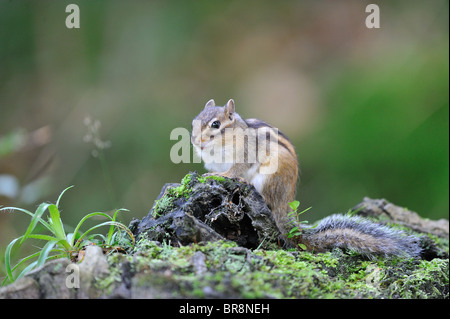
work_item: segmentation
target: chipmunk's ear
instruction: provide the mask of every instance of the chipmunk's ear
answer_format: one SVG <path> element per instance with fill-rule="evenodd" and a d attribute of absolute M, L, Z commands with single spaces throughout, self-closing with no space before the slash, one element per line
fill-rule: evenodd
<path fill-rule="evenodd" d="M 233 117 L 233 115 L 235 112 L 235 104 L 233 99 L 230 99 L 227 103 L 225 107 L 225 113 L 229 118 L 231 121 Z"/>
<path fill-rule="evenodd" d="M 215 103 L 214 99 L 209 100 L 207 103 L 206 102 L 205 108 L 212 107 L 216 106 L 215 105 Z"/>

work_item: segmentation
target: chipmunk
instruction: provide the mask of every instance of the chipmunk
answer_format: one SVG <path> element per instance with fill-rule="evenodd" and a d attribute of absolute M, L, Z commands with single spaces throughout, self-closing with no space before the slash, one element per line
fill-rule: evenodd
<path fill-rule="evenodd" d="M 193 127 L 191 141 L 195 150 L 205 163 L 205 168 L 209 171 L 208 175 L 218 175 L 231 178 L 237 178 L 245 182 L 252 184 L 263 197 L 267 205 L 271 210 L 276 224 L 283 236 L 292 228 L 288 217 L 289 203 L 294 200 L 299 171 L 298 159 L 294 147 L 288 137 L 276 128 L 265 122 L 257 119 L 242 119 L 240 115 L 235 112 L 235 103 L 231 98 L 225 106 L 216 106 L 214 100 L 210 99 L 206 104 L 203 110 L 192 122 Z M 305 225 L 299 236 L 290 239 L 283 237 L 288 244 L 298 246 L 299 242 L 306 246 L 308 250 L 318 252 L 338 247 L 350 249 L 370 257 L 376 254 L 414 257 L 420 255 L 421 249 L 418 244 L 418 238 L 406 235 L 402 232 L 370 221 L 356 216 L 342 215 L 333 215 L 324 219 L 315 227 Z"/>

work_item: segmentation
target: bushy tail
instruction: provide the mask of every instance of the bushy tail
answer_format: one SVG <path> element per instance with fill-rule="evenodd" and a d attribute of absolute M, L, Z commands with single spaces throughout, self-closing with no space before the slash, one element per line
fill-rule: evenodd
<path fill-rule="evenodd" d="M 419 239 L 414 236 L 409 236 L 402 231 L 378 224 L 358 216 L 342 215 L 333 215 L 324 219 L 314 228 L 306 228 L 302 230 L 302 237 L 301 242 L 307 246 L 308 250 L 317 251 L 323 251 L 339 247 L 353 250 L 369 257 L 376 255 L 407 257 L 415 257 L 419 256 L 422 250 L 419 244 Z"/>

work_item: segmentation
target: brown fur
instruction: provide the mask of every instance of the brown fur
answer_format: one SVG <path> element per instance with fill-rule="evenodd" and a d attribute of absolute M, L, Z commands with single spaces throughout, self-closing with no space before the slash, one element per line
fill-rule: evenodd
<path fill-rule="evenodd" d="M 264 198 L 268 206 L 272 211 L 274 219 L 282 234 L 287 233 L 287 214 L 289 210 L 288 203 L 294 201 L 298 174 L 298 163 L 295 149 L 287 136 L 270 125 L 258 119 L 252 119 L 244 120 L 235 112 L 234 101 L 230 100 L 224 107 L 216 107 L 214 101 L 210 100 L 205 106 L 205 108 L 194 120 L 201 121 L 201 136 L 192 134 L 192 143 L 198 151 L 201 147 L 202 143 L 217 136 L 221 136 L 220 142 L 224 145 L 232 146 L 238 152 L 244 152 L 245 163 L 234 162 L 227 171 L 215 171 L 224 167 L 217 165 L 205 165 L 211 173 L 228 177 L 245 179 L 249 182 L 254 182 L 255 186 Z M 264 141 L 268 152 L 256 163 L 250 164 L 247 160 L 252 151 L 257 153 Z M 256 145 L 252 145 L 244 135 L 245 129 L 259 129 L 256 139 Z M 269 174 L 253 173 L 255 165 L 263 169 L 270 169 L 275 172 Z M 229 128 L 235 129 L 233 138 L 227 141 L 225 137 L 226 133 Z M 212 127 L 213 121 L 219 121 L 222 125 L 217 129 Z M 210 145 L 218 145 L 218 140 L 204 147 L 213 147 Z M 276 166 L 270 167 L 272 165 L 279 165 L 275 171 Z M 278 153 L 274 152 L 277 148 Z"/>

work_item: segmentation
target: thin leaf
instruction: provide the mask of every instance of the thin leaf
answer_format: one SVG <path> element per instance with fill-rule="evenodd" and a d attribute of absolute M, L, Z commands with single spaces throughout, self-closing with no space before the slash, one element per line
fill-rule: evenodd
<path fill-rule="evenodd" d="M 30 259 L 40 255 L 42 251 L 32 254 L 22 259 L 13 267 L 11 267 L 11 252 L 12 248 L 17 241 L 23 237 L 23 236 L 17 238 L 10 242 L 6 249 L 5 254 L 5 266 L 7 274 L 8 279 L 12 282 L 13 282 L 22 276 L 19 275 L 17 278 L 14 278 L 13 273 L 14 270 L 20 265 L 26 261 Z M 41 237 L 45 236 L 46 235 L 30 235 L 29 238 L 35 238 L 39 237 L 38 239 L 42 239 Z M 31 270 L 34 266 L 30 265 L 25 268 L 26 269 Z M 49 237 L 52 238 L 54 237 L 48 236 L 45 237 Z M 24 273 L 24 271 L 21 272 Z"/>
<path fill-rule="evenodd" d="M 38 261 L 37 260 L 33 262 L 24 269 L 22 271 L 16 278 L 15 280 L 17 280 L 27 274 L 27 273 L 35 268 L 36 268 L 40 267 L 36 264 L 38 264 Z M 58 255 L 55 255 L 47 257 L 45 261 L 47 261 L 53 259 L 60 258 L 60 256 Z"/>
<path fill-rule="evenodd" d="M 299 215 L 300 215 L 306 212 L 312 208 L 313 207 L 310 207 L 300 212 Z"/>
<path fill-rule="evenodd" d="M 91 243 L 94 243 L 98 245 L 102 245 L 102 244 L 106 243 L 106 237 L 104 235 L 100 234 L 95 234 L 88 236 L 88 238 L 84 240 L 87 241 Z M 96 237 L 99 237 L 99 239 L 96 239 Z"/>
<path fill-rule="evenodd" d="M 5 253 L 5 266 L 7 274 L 7 276 L 10 281 L 10 282 L 14 282 L 14 279 L 11 266 L 11 252 L 12 248 L 14 245 L 18 240 L 23 238 L 23 236 L 21 236 L 11 241 L 6 248 Z"/>
<path fill-rule="evenodd" d="M 60 240 L 64 240 L 67 238 L 66 237 L 63 225 L 61 220 L 59 211 L 56 205 L 52 204 L 48 207 L 49 213 L 50 211 L 50 216 L 55 236 Z"/>
<path fill-rule="evenodd" d="M 35 214 L 25 209 L 14 207 L 3 207 L 5 208 L 1 208 L 0 211 L 5 210 L 5 211 L 10 210 L 16 210 L 27 214 L 31 216 L 32 217 L 34 217 Z M 38 218 L 38 221 L 43 225 L 50 231 L 51 231 L 51 227 L 50 224 L 49 224 L 41 218 Z"/>
<path fill-rule="evenodd" d="M 34 258 L 40 254 L 40 252 L 38 252 L 23 258 L 12 268 L 8 267 L 11 269 L 11 273 L 13 273 L 16 269 L 19 266 L 26 261 L 28 261 L 30 259 Z M 4 285 L 9 278 L 10 277 L 6 276 L 1 285 L 1 286 L 5 286 Z M 13 280 L 17 280 L 18 279 L 20 275 L 18 277 Z"/>
<path fill-rule="evenodd" d="M 25 213 L 31 216 L 32 218 L 34 214 L 29 211 L 25 209 L 14 207 L 2 207 L 4 208 L 0 208 L 0 211 L 17 210 Z"/>
<path fill-rule="evenodd" d="M 111 225 L 109 229 L 107 237 L 106 244 L 110 245 L 112 240 L 112 236 L 114 232 L 114 225 Z M 117 214 L 121 211 L 130 211 L 126 209 L 121 208 L 123 209 L 120 209 L 116 210 L 114 214 L 113 213 L 112 221 L 116 221 Z"/>
<path fill-rule="evenodd" d="M 12 269 L 13 272 L 23 263 L 29 260 L 30 259 L 34 258 L 39 256 L 40 252 L 41 251 L 34 253 L 21 259 Z M 16 279 L 17 281 L 17 278 Z"/>
<path fill-rule="evenodd" d="M 128 211 L 130 210 L 123 208 L 116 210 L 114 214 L 113 213 L 112 221 L 116 221 L 116 217 L 118 213 L 122 211 L 126 212 L 130 212 Z"/>
<path fill-rule="evenodd" d="M 103 216 L 111 220 L 113 219 L 108 215 L 108 214 L 100 212 L 96 212 L 88 214 L 82 218 L 76 227 L 73 233 L 74 234 L 69 242 L 70 245 L 73 246 L 75 241 L 74 241 L 77 236 L 78 233 L 81 226 L 86 220 L 95 216 Z"/>
<path fill-rule="evenodd" d="M 29 238 L 36 239 L 59 242 L 59 239 L 53 236 L 38 234 L 33 234 L 29 235 Z"/>
<path fill-rule="evenodd" d="M 29 237 L 29 238 L 56 242 L 56 244 L 60 246 L 63 250 L 67 251 L 72 249 L 72 247 L 66 239 L 60 239 L 52 236 L 39 234 L 31 234 Z"/>
<path fill-rule="evenodd" d="M 37 224 L 41 219 L 41 217 L 50 204 L 46 203 L 43 203 L 39 205 L 39 206 L 35 213 L 34 213 L 29 226 L 26 231 L 21 240 L 21 244 L 27 239 L 36 226 Z M 53 232 L 52 228 L 50 226 L 50 230 Z"/>
<path fill-rule="evenodd" d="M 36 268 L 37 262 L 38 261 L 33 261 L 33 262 L 28 265 L 28 266 L 23 269 L 21 273 L 17 276 L 15 280 L 17 280 L 24 276 L 27 273 L 35 268 Z"/>
<path fill-rule="evenodd" d="M 132 238 L 133 244 L 134 246 L 135 242 L 134 237 L 130 230 L 123 224 L 121 223 L 111 221 L 107 221 L 107 222 L 102 223 L 94 226 L 87 230 L 78 240 L 75 244 L 74 246 L 76 247 L 80 247 L 79 246 L 82 241 L 82 240 L 87 234 L 95 229 L 96 229 L 103 226 L 113 225 L 126 231 L 131 238 Z"/>
<path fill-rule="evenodd" d="M 56 203 L 56 206 L 59 207 L 59 204 L 62 197 L 65 192 L 70 189 L 74 187 L 74 185 L 73 185 L 71 186 L 70 186 L 63 190 L 59 196 Z"/>
<path fill-rule="evenodd" d="M 43 265 L 46 261 L 50 252 L 51 252 L 56 243 L 55 241 L 49 241 L 40 251 L 39 258 L 38 256 L 36 267 L 39 267 Z"/>

